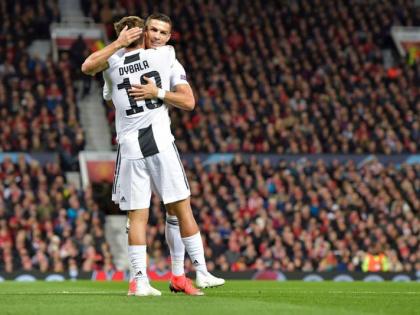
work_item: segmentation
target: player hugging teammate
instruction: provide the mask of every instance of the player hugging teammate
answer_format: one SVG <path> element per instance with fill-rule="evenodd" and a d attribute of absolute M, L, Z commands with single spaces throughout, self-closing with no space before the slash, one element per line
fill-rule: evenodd
<path fill-rule="evenodd" d="M 119 204 L 121 211 L 127 211 L 130 224 L 128 232 L 129 258 L 134 277 L 130 284 L 128 294 L 137 296 L 160 295 L 162 293 L 150 285 L 147 274 L 146 231 L 152 190 L 161 199 L 167 211 L 165 232 L 171 255 L 172 271 L 170 286 L 171 291 L 184 293 L 190 295 L 204 295 L 202 291 L 194 287 L 184 273 L 184 258 L 186 249 L 197 272 L 196 285 L 201 288 L 223 285 L 225 281 L 212 275 L 207 271 L 202 240 L 198 226 L 193 216 L 190 201 L 190 189 L 182 163 L 171 132 L 168 106 L 172 106 L 185 110 L 192 110 L 195 105 L 194 97 L 185 75 L 185 70 L 177 60 L 172 46 L 165 46 L 170 37 L 172 25 L 170 18 L 162 14 L 154 14 L 148 17 L 145 26 L 143 20 L 134 16 L 125 17 L 114 25 L 118 38 L 114 42 L 89 56 L 82 66 L 82 72 L 92 75 L 102 71 L 105 80 L 104 99 L 112 101 L 116 109 L 116 126 L 118 149 L 113 189 L 113 201 Z"/>

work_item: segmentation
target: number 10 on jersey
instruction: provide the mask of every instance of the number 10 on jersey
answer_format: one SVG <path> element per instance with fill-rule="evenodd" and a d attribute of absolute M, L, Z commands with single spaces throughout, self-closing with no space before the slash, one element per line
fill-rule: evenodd
<path fill-rule="evenodd" d="M 118 89 L 124 89 L 126 90 L 130 105 L 131 108 L 126 111 L 127 116 L 133 115 L 139 113 L 144 112 L 144 107 L 141 105 L 137 105 L 137 101 L 131 96 L 130 97 L 129 91 L 132 87 L 129 78 L 124 78 L 122 83 L 117 85 Z M 162 89 L 161 78 L 157 71 L 152 71 L 142 75 L 140 78 L 140 84 L 148 84 L 144 77 L 150 78 L 154 78 L 157 87 Z M 145 99 L 145 104 L 148 109 L 153 109 L 161 107 L 163 105 L 163 101 L 159 99 Z"/>

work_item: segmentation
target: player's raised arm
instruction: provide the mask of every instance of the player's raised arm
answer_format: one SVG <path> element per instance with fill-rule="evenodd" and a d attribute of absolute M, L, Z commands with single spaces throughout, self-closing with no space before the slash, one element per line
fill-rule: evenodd
<path fill-rule="evenodd" d="M 113 42 L 102 49 L 95 52 L 88 57 L 84 62 L 81 69 L 83 73 L 87 74 L 92 76 L 101 71 L 107 68 L 107 61 L 115 52 L 124 47 L 126 47 L 136 40 L 140 38 L 143 30 L 138 27 L 130 28 L 130 29 L 126 26 L 120 33 L 117 39 Z"/>

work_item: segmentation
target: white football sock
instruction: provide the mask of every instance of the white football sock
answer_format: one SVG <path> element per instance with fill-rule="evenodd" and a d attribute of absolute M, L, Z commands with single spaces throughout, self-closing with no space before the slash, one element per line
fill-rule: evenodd
<path fill-rule="evenodd" d="M 171 258 L 172 272 L 175 276 L 179 276 L 184 274 L 184 267 L 185 247 L 180 234 L 180 230 L 178 220 L 176 216 L 172 216 L 167 214 L 166 219 L 165 232 L 166 240 L 168 244 L 170 251 Z"/>
<path fill-rule="evenodd" d="M 182 240 L 193 264 L 197 272 L 207 273 L 207 269 L 204 254 L 204 250 L 201 235 L 199 231 L 197 234 L 188 237 L 182 238 Z"/>
<path fill-rule="evenodd" d="M 146 245 L 129 245 L 128 248 L 129 259 L 131 264 L 132 272 L 132 277 L 136 279 L 137 280 L 146 280 L 148 279 L 147 274 L 147 260 Z"/>

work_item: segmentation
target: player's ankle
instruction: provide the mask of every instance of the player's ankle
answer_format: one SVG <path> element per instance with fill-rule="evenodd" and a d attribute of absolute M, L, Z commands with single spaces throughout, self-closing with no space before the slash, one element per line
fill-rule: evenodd
<path fill-rule="evenodd" d="M 150 283 L 149 280 L 149 278 L 147 277 L 139 277 L 134 279 L 137 281 L 135 282 L 139 283 L 143 283 L 145 284 Z"/>
<path fill-rule="evenodd" d="M 209 275 L 212 275 L 207 271 L 209 270 L 197 270 L 196 273 L 197 276 L 201 276 L 205 277 Z"/>

